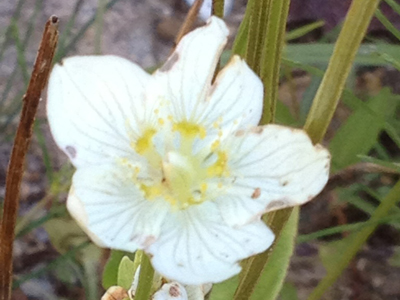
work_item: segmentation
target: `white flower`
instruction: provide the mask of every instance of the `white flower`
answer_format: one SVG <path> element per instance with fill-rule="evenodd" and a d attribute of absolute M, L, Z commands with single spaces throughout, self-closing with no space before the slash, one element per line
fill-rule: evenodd
<path fill-rule="evenodd" d="M 53 135 L 58 145 L 68 156 L 77 169 L 67 201 L 68 210 L 95 243 L 101 246 L 130 251 L 144 249 L 151 257 L 154 268 L 165 277 L 186 284 L 199 285 L 206 282 L 220 282 L 240 272 L 239 261 L 268 249 L 275 236 L 259 218 L 265 212 L 307 202 L 321 191 L 328 178 L 329 153 L 319 145 L 313 146 L 308 136 L 301 130 L 272 125 L 256 127 L 260 119 L 262 108 L 263 88 L 260 80 L 239 57 L 234 56 L 212 83 L 215 68 L 227 39 L 228 31 L 222 20 L 212 17 L 207 25 L 185 36 L 162 68 L 150 75 L 131 62 L 115 56 L 92 56 L 68 58 L 54 68 L 49 81 L 48 96 L 48 117 Z"/>
<path fill-rule="evenodd" d="M 204 0 L 199 12 L 199 15 L 202 20 L 206 20 L 211 16 L 212 8 L 212 0 Z M 234 0 L 225 0 L 224 3 L 224 16 L 225 16 L 229 15 L 232 10 L 234 2 Z M 187 4 L 192 5 L 196 1 L 194 0 L 185 0 Z"/>
<path fill-rule="evenodd" d="M 205 296 L 210 292 L 212 288 L 212 284 L 209 283 L 200 285 L 183 285 L 177 282 L 169 282 L 165 283 L 167 280 L 160 275 L 159 273 L 155 272 L 153 279 L 152 288 L 156 290 L 154 294 L 151 299 L 154 300 L 204 300 Z M 127 293 L 130 299 L 135 299 L 136 291 L 138 287 L 141 266 L 139 265 L 135 273 L 131 287 Z"/>

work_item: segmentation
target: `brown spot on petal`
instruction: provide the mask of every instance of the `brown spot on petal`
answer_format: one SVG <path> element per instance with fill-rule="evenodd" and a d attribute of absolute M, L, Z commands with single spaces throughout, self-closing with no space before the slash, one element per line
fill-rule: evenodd
<path fill-rule="evenodd" d="M 286 180 L 286 181 L 281 182 L 282 187 L 283 186 L 287 186 L 289 183 L 290 182 Z"/>
<path fill-rule="evenodd" d="M 259 126 L 251 128 L 251 132 L 257 134 L 261 134 L 263 132 L 264 128 L 262 126 Z"/>
<path fill-rule="evenodd" d="M 256 199 L 260 197 L 261 193 L 261 189 L 260 188 L 256 188 L 253 193 L 251 197 L 252 199 Z"/>
<path fill-rule="evenodd" d="M 175 297 L 177 297 L 181 296 L 180 289 L 178 285 L 179 284 L 172 284 L 169 290 L 169 292 L 170 296 Z"/>
<path fill-rule="evenodd" d="M 65 149 L 68 154 L 71 158 L 75 158 L 77 153 L 76 149 L 72 146 L 66 146 L 66 148 Z"/>
<path fill-rule="evenodd" d="M 179 59 L 179 54 L 176 52 L 174 52 L 169 58 L 166 62 L 159 70 L 161 72 L 167 72 L 172 69 L 172 68 L 174 65 Z"/>
<path fill-rule="evenodd" d="M 156 238 L 155 237 L 150 235 L 151 236 L 147 236 L 145 239 L 144 244 L 143 242 L 143 247 L 146 248 L 148 247 L 156 241 Z"/>
<path fill-rule="evenodd" d="M 243 130 L 239 130 L 235 132 L 235 136 L 240 137 L 242 136 L 247 132 Z"/>

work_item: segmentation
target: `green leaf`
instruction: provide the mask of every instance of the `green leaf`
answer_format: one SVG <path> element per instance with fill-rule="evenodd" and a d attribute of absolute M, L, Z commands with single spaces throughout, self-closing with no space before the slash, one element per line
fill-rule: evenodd
<path fill-rule="evenodd" d="M 293 251 L 294 237 L 297 230 L 297 225 L 299 209 L 296 207 L 292 209 L 284 209 L 267 214 L 263 219 L 276 235 L 276 239 L 272 247 L 266 251 L 258 255 L 248 258 L 243 265 L 243 269 L 240 275 L 240 281 L 234 297 L 235 300 L 248 299 L 256 300 L 257 299 L 274 299 L 278 294 L 283 282 L 287 269 L 290 257 Z M 269 298 L 265 298 L 265 293 L 267 293 Z"/>
<path fill-rule="evenodd" d="M 115 250 L 111 250 L 111 253 L 109 258 L 104 268 L 102 280 L 102 285 L 105 290 L 112 286 L 117 285 L 118 281 L 118 272 L 119 266 L 121 261 L 124 256 L 128 256 L 130 259 L 134 259 L 134 254 L 132 253 L 128 253 L 123 251 Z"/>
<path fill-rule="evenodd" d="M 385 118 L 387 98 L 391 95 L 389 89 L 385 88 L 377 95 L 371 98 L 365 106 L 367 108 L 361 107 L 354 112 L 339 129 L 329 144 L 329 148 L 332 155 L 332 167 L 333 171 L 338 170 L 360 161 L 359 155 L 366 155 L 373 147 L 376 143 L 379 134 L 385 126 Z"/>
<path fill-rule="evenodd" d="M 292 212 L 274 247 L 274 250 L 271 255 L 266 264 L 263 272 L 261 275 L 257 285 L 250 299 L 253 300 L 273 300 L 277 298 L 284 282 L 289 265 L 290 259 L 294 250 L 295 240 L 299 216 L 299 207 L 296 207 Z"/>
<path fill-rule="evenodd" d="M 136 271 L 135 269 L 135 265 L 133 261 L 128 258 L 130 257 L 124 256 L 121 261 L 119 265 L 118 272 L 118 276 L 117 285 L 122 287 L 126 289 L 127 290 L 131 287 L 134 277 Z"/>
<path fill-rule="evenodd" d="M 150 296 L 151 290 L 153 283 L 154 274 L 154 270 L 152 266 L 149 257 L 141 250 L 139 250 L 135 253 L 141 253 L 140 271 L 138 285 L 135 296 L 135 300 L 148 300 Z"/>
<path fill-rule="evenodd" d="M 222 300 L 233 299 L 234 293 L 239 281 L 239 280 L 238 276 L 235 276 L 221 283 L 215 284 L 213 286 L 212 291 L 210 296 L 210 300 Z"/>

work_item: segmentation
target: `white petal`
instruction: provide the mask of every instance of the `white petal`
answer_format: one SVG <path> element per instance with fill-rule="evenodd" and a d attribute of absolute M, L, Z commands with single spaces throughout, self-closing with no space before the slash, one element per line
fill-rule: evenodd
<path fill-rule="evenodd" d="M 324 188 L 329 176 L 330 154 L 326 149 L 319 145 L 313 146 L 307 134 L 302 130 L 275 125 L 268 125 L 237 133 L 227 141 L 230 153 L 229 166 L 233 183 L 225 195 L 215 200 L 227 224 L 232 225 L 243 225 L 266 212 L 287 207 L 303 204 L 317 195 Z"/>
<path fill-rule="evenodd" d="M 144 199 L 142 193 L 135 186 L 132 179 L 133 175 L 129 169 L 111 165 L 102 165 L 78 169 L 73 178 L 73 186 L 71 194 L 67 201 L 67 206 L 70 212 L 89 235 L 97 243 L 101 246 L 133 252 L 138 248 L 146 247 L 158 237 L 161 225 L 168 210 L 168 204 L 162 200 L 149 201 Z"/>
<path fill-rule="evenodd" d="M 205 124 L 205 128 L 213 128 L 213 123 L 217 122 L 224 134 L 230 134 L 234 129 L 252 126 L 256 126 L 259 122 L 262 114 L 263 98 L 263 86 L 261 81 L 257 76 L 240 57 L 235 55 L 225 67 L 218 75 L 213 85 L 208 99 L 197 108 L 199 123 Z"/>
<path fill-rule="evenodd" d="M 241 227 L 233 228 L 228 226 L 224 223 L 216 206 L 211 202 L 206 202 L 200 205 L 193 206 L 184 211 L 177 212 L 166 219 L 160 236 L 146 251 L 153 255 L 152 264 L 157 271 L 167 278 L 178 281 L 184 284 L 197 285 L 209 282 L 220 282 L 240 272 L 239 260 L 264 251 L 270 246 L 274 238 L 273 233 L 259 220 Z"/>
<path fill-rule="evenodd" d="M 170 108 L 172 115 L 178 119 L 178 121 L 187 119 L 200 101 L 204 101 L 208 90 L 209 90 L 216 66 L 218 62 L 222 51 L 227 41 L 228 30 L 224 22 L 216 17 L 212 17 L 207 25 L 199 28 L 186 35 L 181 41 L 174 52 L 165 64 L 154 75 L 157 86 L 151 88 L 149 92 L 170 102 L 171 106 Z"/>
<path fill-rule="evenodd" d="M 138 127 L 143 114 L 144 90 L 151 77 L 136 65 L 122 58 L 111 56 L 83 56 L 67 58 L 60 64 L 55 66 L 49 79 L 47 112 L 52 133 L 58 145 L 69 157 L 73 163 L 77 167 L 105 161 L 117 156 L 126 156 L 130 152 L 130 143 Z"/>
<path fill-rule="evenodd" d="M 179 283 L 175 282 L 171 282 L 171 283 L 164 284 L 161 289 L 154 294 L 152 299 L 155 300 L 188 300 L 187 294 L 185 288 Z"/>

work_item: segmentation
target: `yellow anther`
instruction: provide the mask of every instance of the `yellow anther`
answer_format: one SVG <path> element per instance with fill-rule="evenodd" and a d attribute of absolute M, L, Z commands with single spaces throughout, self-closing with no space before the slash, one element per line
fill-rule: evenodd
<path fill-rule="evenodd" d="M 206 131 L 204 127 L 187 121 L 182 121 L 173 125 L 173 130 L 179 132 L 186 137 L 188 137 L 192 138 L 198 135 L 201 139 L 205 138 L 206 134 Z"/>
<path fill-rule="evenodd" d="M 219 177 L 228 175 L 227 166 L 227 159 L 228 161 L 227 155 L 225 152 L 221 151 L 216 155 L 218 155 L 218 159 L 217 160 L 213 165 L 208 168 L 208 175 L 211 176 L 217 176 Z"/>
<path fill-rule="evenodd" d="M 158 124 L 160 125 L 164 125 L 165 121 L 164 123 L 164 119 L 160 118 L 158 120 Z"/>
<path fill-rule="evenodd" d="M 137 153 L 142 154 L 149 150 L 152 145 L 152 139 L 156 132 L 156 130 L 152 129 L 147 129 L 141 137 L 137 140 L 135 145 L 134 146 L 135 149 Z"/>
<path fill-rule="evenodd" d="M 158 196 L 160 196 L 163 194 L 162 191 L 162 187 L 159 185 L 152 186 L 148 186 L 144 184 L 142 184 L 141 183 L 140 188 L 144 193 L 147 200 L 152 200 Z"/>
<path fill-rule="evenodd" d="M 207 183 L 202 183 L 200 189 L 202 194 L 204 194 L 207 190 L 208 186 Z"/>
<path fill-rule="evenodd" d="M 215 151 L 220 145 L 220 140 L 216 140 L 212 143 L 211 147 L 211 151 Z"/>

